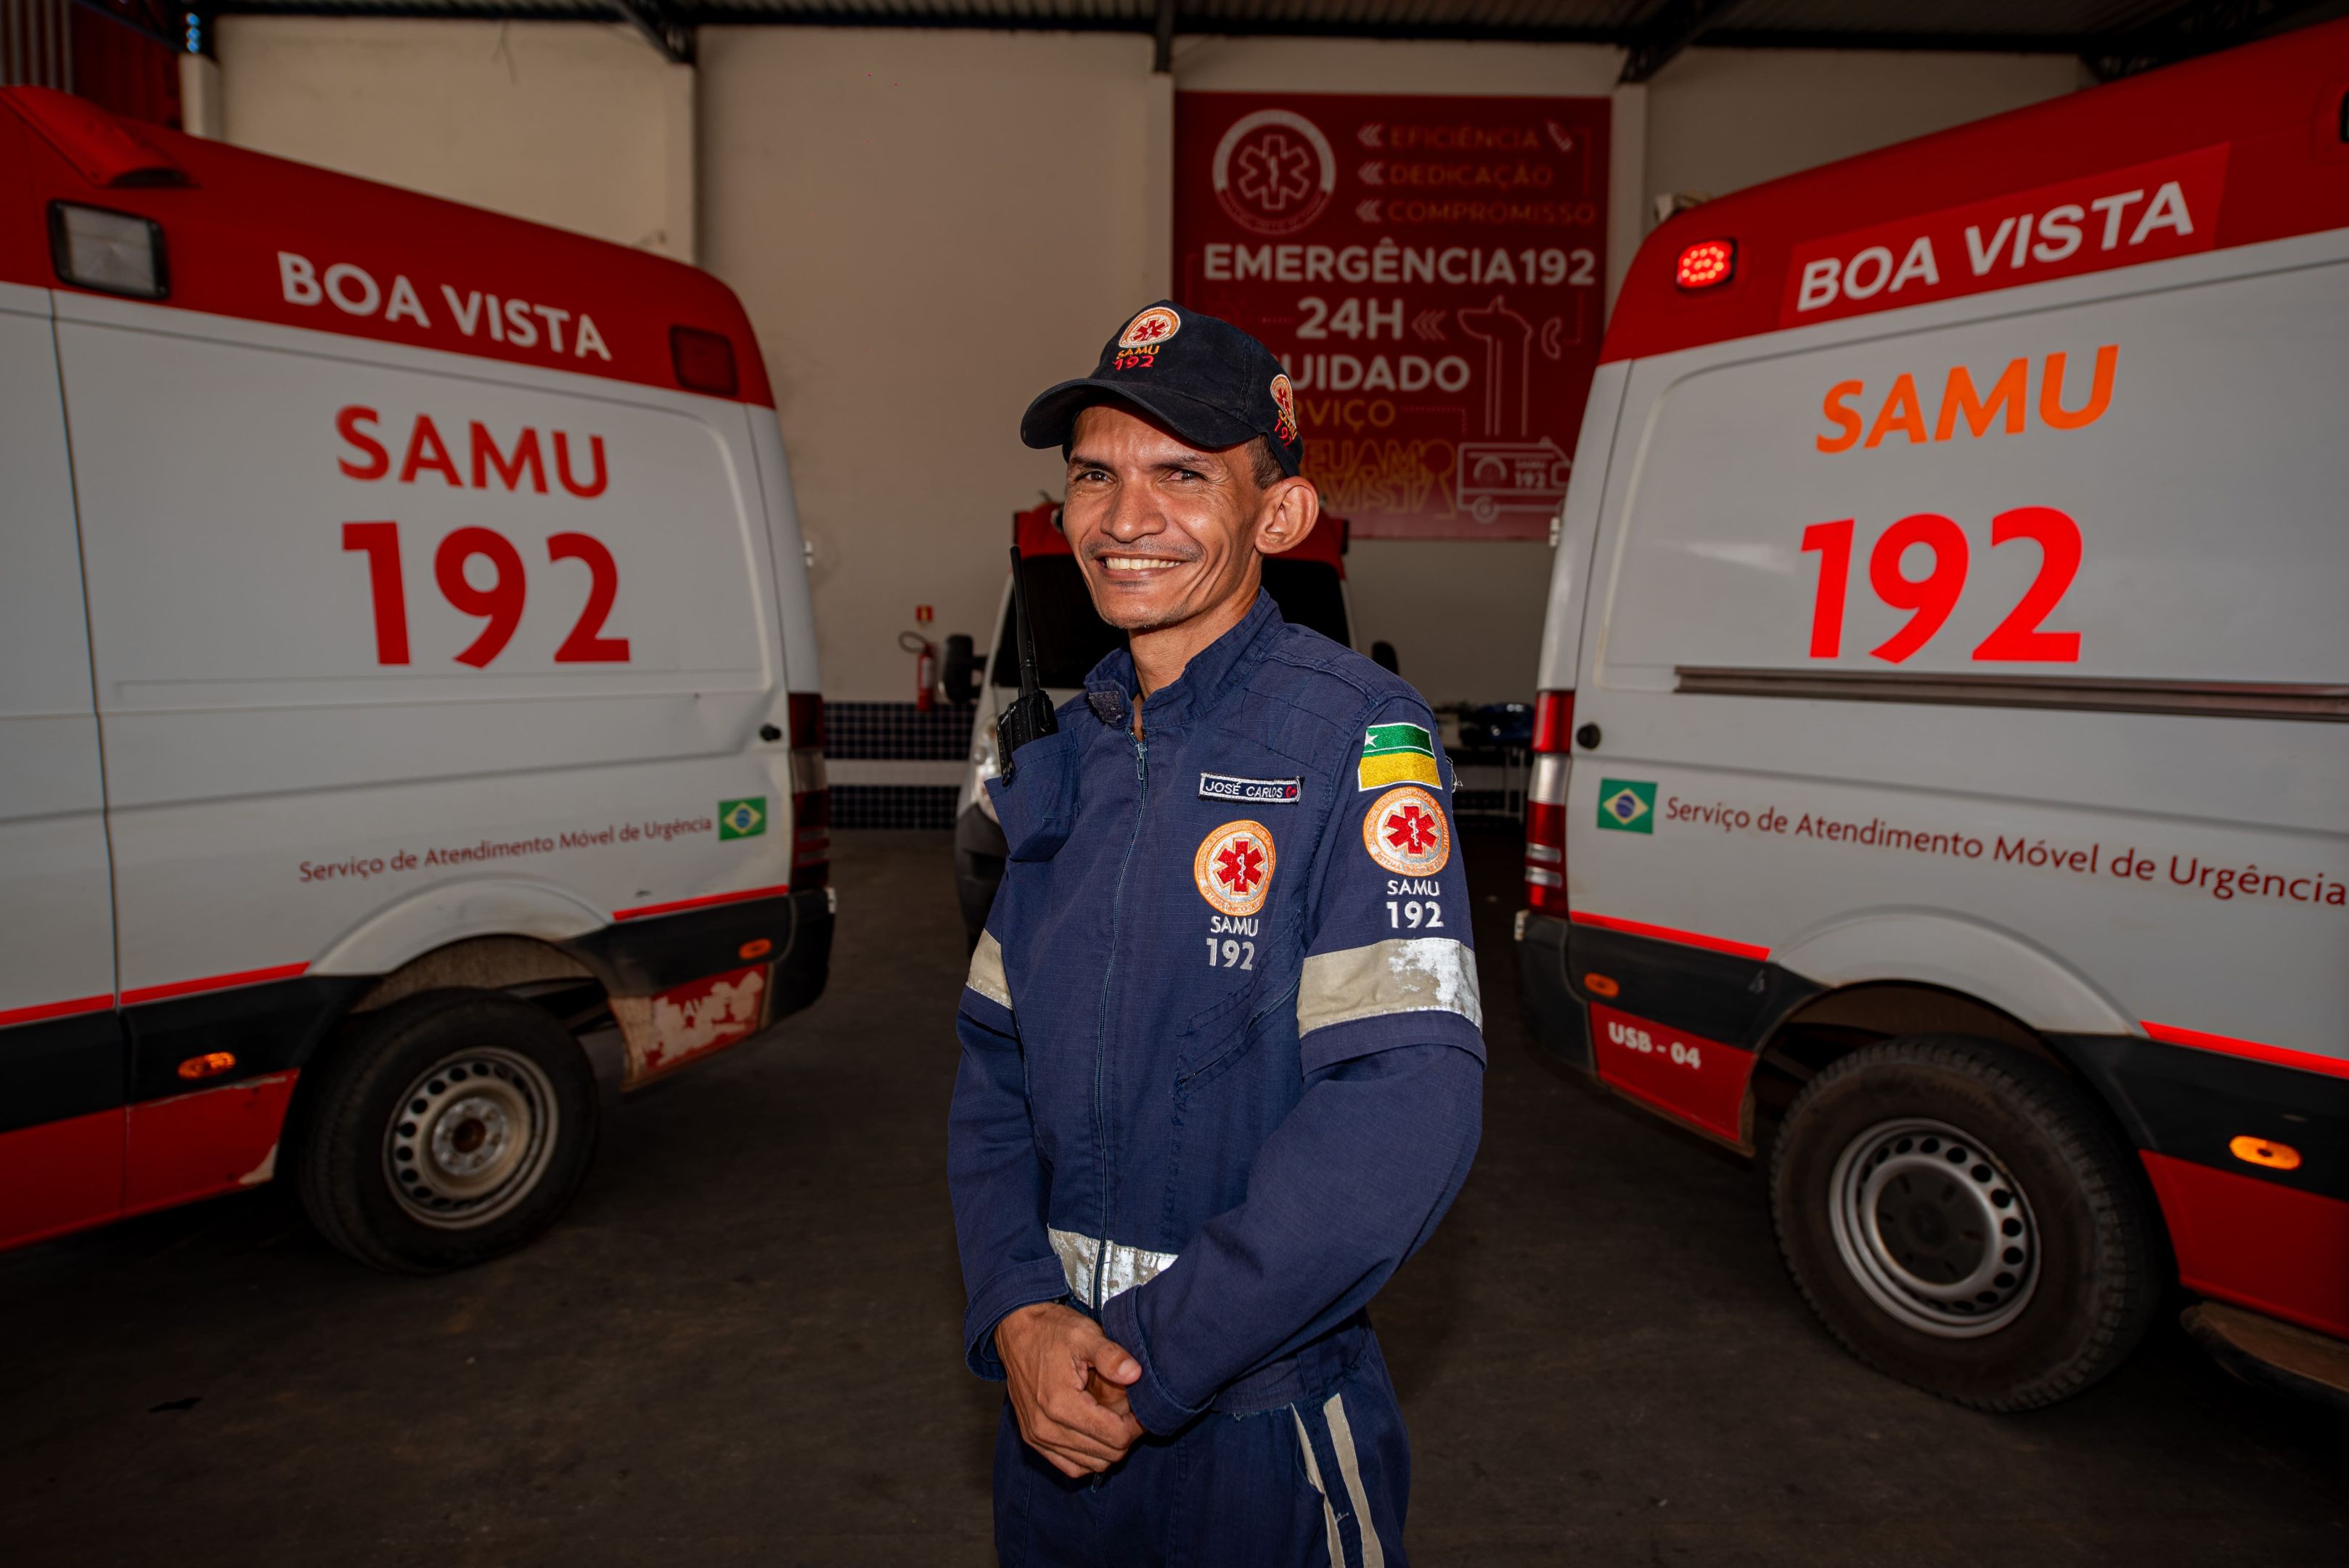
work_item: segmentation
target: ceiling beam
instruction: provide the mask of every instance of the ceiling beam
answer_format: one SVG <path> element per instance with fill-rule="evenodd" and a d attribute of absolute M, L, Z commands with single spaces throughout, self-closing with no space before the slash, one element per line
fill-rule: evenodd
<path fill-rule="evenodd" d="M 1665 5 L 1625 38 L 1627 56 L 1619 80 L 1624 84 L 1646 83 L 1692 43 L 1743 4 L 1744 0 L 1668 0 Z"/>
<path fill-rule="evenodd" d="M 1172 38 L 1188 36 L 1262 36 L 1604 45 L 1625 48 L 1624 81 L 1647 81 L 1693 42 L 1708 47 L 2022 53 L 2078 56 L 2101 75 L 2122 75 L 2221 47 L 2344 8 L 2344 0 L 2185 0 L 2145 28 L 2105 33 L 1929 32 L 1796 28 L 1734 25 L 1742 0 L 1671 0 L 1639 27 L 1462 20 L 1371 21 L 1344 16 L 1266 18 L 1204 16 L 1162 0 L 1143 10 L 1055 12 L 1061 0 L 978 0 L 973 9 L 924 11 L 874 0 L 817 0 L 772 9 L 686 0 L 201 0 L 205 21 L 218 15 L 414 17 L 552 22 L 626 18 L 670 59 L 691 60 L 697 26 L 843 27 L 1138 34 L 1154 38 L 1154 63 L 1171 60 Z M 73 0 L 117 16 L 103 0 Z M 160 9 L 167 0 L 131 0 Z"/>
<path fill-rule="evenodd" d="M 2188 0 L 2142 26 L 2092 38 L 2081 52 L 2084 62 L 2099 81 L 2110 81 L 2243 43 L 2281 26 L 2296 15 L 2329 4 L 2331 0 Z"/>
<path fill-rule="evenodd" d="M 694 4 L 692 0 L 668 0 L 668 14 L 687 26 L 799 26 L 1155 35 L 1155 10 L 1135 15 L 1009 8 L 965 10 L 882 9 L 847 0 L 776 9 Z M 1408 41 L 1456 41 L 1620 45 L 1621 30 L 1606 26 L 1440 21 L 1382 23 L 1346 19 L 1204 17 L 1178 15 L 1175 36 L 1336 37 Z M 619 0 L 216 0 L 219 14 L 535 21 L 610 20 Z"/>
<path fill-rule="evenodd" d="M 667 0 L 612 0 L 619 12 L 657 49 L 674 64 L 688 65 L 693 62 L 695 43 L 693 28 Z"/>
<path fill-rule="evenodd" d="M 162 0 L 70 0 L 71 4 L 167 45 L 177 52 L 184 43 L 181 8 L 168 5 Z"/>

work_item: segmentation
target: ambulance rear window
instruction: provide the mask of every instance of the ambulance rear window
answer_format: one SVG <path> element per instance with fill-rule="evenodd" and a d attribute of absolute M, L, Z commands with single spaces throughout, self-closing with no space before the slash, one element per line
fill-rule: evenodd
<path fill-rule="evenodd" d="M 1046 688 L 1063 690 L 1080 688 L 1095 664 L 1121 644 L 1121 635 L 1100 619 L 1093 607 L 1073 556 L 1030 556 L 1022 563 L 1030 622 L 1036 645 L 1039 678 Z M 1013 649 L 1010 610 L 1007 604 L 994 657 L 988 661 L 993 681 L 999 687 L 1016 688 L 1019 684 L 1018 659 Z"/>
<path fill-rule="evenodd" d="M 1122 644 L 1122 635 L 1101 620 L 1094 611 L 1074 556 L 1052 556 L 1028 557 L 1023 566 L 1040 682 L 1047 688 L 1064 691 L 1079 688 L 1098 661 Z M 1270 559 L 1265 564 L 1265 584 L 1285 618 L 1347 644 L 1350 639 L 1340 581 L 1336 570 L 1324 563 Z M 1008 605 L 989 667 L 993 685 L 1016 689 L 1019 676 Z"/>

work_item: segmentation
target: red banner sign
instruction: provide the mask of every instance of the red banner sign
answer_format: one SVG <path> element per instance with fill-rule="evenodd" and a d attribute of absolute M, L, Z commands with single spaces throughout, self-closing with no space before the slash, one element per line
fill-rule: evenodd
<path fill-rule="evenodd" d="M 1603 326 L 1609 107 L 1606 98 L 1406 97 L 1184 92 L 1176 97 L 1175 297 L 1256 333 L 1283 361 L 1296 389 L 1308 473 L 1359 536 L 1542 538 L 1561 503 Z"/>

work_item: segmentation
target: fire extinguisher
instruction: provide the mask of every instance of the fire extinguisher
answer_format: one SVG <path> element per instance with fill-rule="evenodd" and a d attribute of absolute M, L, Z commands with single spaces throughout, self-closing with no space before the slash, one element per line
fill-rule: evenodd
<path fill-rule="evenodd" d="M 937 656 L 935 645 L 917 632 L 902 632 L 899 639 L 901 649 L 915 654 L 916 691 L 915 701 L 917 711 L 929 712 L 934 707 L 937 677 Z"/>

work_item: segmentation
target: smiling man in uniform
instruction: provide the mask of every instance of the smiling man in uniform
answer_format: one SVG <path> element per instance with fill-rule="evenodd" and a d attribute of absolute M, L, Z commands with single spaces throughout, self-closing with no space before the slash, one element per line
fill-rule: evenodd
<path fill-rule="evenodd" d="M 1465 1177 L 1480 1134 L 1484 1042 L 1464 873 L 1451 836 L 1450 775 L 1424 701 L 1393 673 L 1281 616 L 1260 585 L 1262 557 L 1296 547 L 1319 519 L 1288 379 L 1263 345 L 1231 326 L 1161 301 L 1123 325 L 1092 376 L 1050 388 L 1026 411 L 1023 440 L 1067 453 L 1066 532 L 1099 613 L 1128 636 L 1058 715 L 1059 731 L 1022 745 L 990 787 L 1009 845 L 1008 867 L 962 994 L 949 1158 L 973 1370 L 1009 1385 L 994 1469 L 997 1546 L 1005 1564 L 1402 1565 L 1409 1446 L 1365 1305 L 1433 1231 Z"/>

